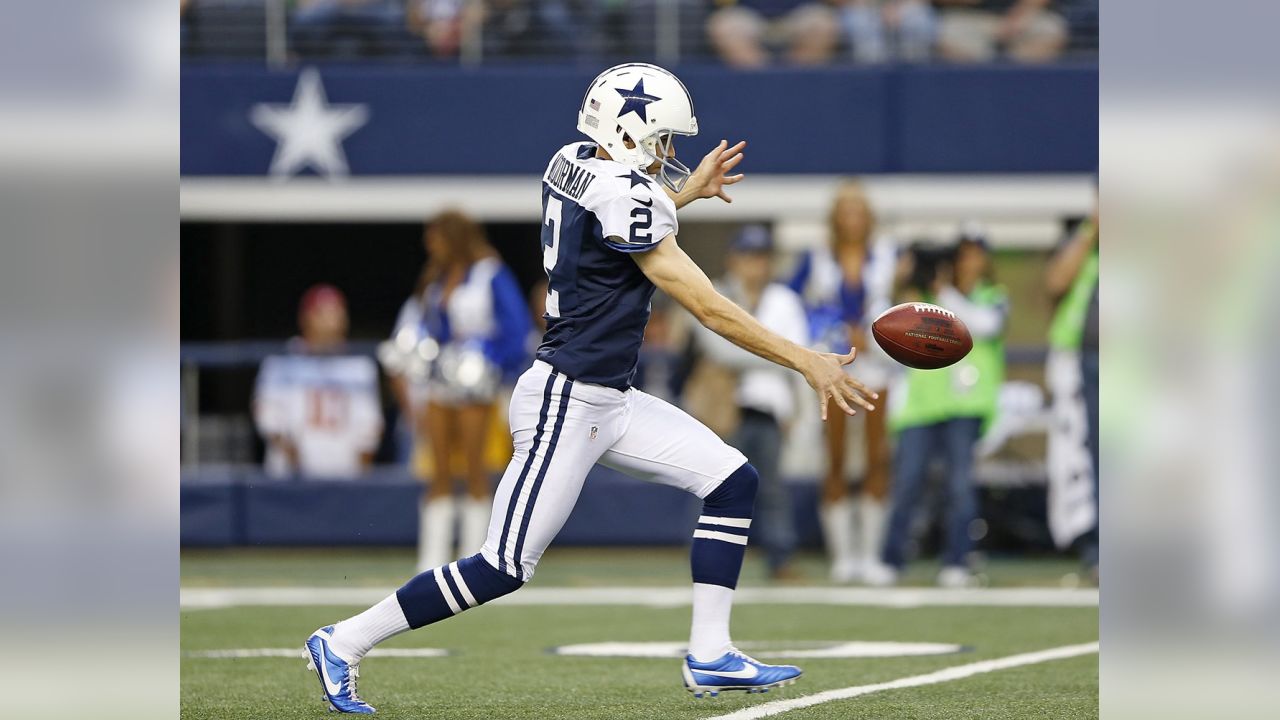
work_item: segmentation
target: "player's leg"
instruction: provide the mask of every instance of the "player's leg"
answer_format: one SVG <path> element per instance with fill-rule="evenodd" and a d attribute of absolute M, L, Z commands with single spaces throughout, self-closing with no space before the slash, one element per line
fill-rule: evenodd
<path fill-rule="evenodd" d="M 553 398 L 541 442 L 533 442 L 535 450 L 522 469 L 523 480 L 504 477 L 495 494 L 494 512 L 482 554 L 489 563 L 503 572 L 524 581 L 530 580 L 539 560 L 572 511 L 588 472 L 614 439 L 621 433 L 625 417 L 624 394 L 616 390 L 568 380 L 564 375 L 552 374 L 547 385 Z"/>
<path fill-rule="evenodd" d="M 1093 503 L 1097 503 L 1099 496 L 1100 458 L 1099 407 L 1099 353 L 1097 349 L 1085 349 L 1080 352 L 1081 372 L 1081 383 L 1080 388 L 1085 410 L 1086 434 L 1086 443 L 1091 460 L 1090 474 L 1093 486 Z M 1094 520 L 1091 527 L 1077 542 L 1082 563 L 1093 583 L 1097 585 L 1099 581 L 1099 525 L 1095 511 Z"/>
<path fill-rule="evenodd" d="M 845 440 L 846 427 L 849 420 L 844 413 L 832 413 L 827 416 L 827 423 L 823 425 L 823 437 L 827 453 L 827 474 L 823 476 L 818 518 L 822 527 L 822 538 L 827 547 L 827 558 L 831 563 L 831 579 L 838 583 L 850 582 L 858 573 L 858 555 L 855 551 L 854 524 L 856 510 L 854 499 L 849 492 L 849 481 L 845 477 L 845 460 L 847 444 Z"/>
<path fill-rule="evenodd" d="M 703 499 L 703 506 L 693 538 L 690 557 L 693 586 L 693 605 L 689 653 L 683 668 L 686 687 L 697 696 L 725 689 L 759 691 L 793 682 L 801 673 L 795 666 L 768 666 L 743 655 L 732 646 L 730 631 L 732 601 L 744 557 L 759 477 L 744 456 L 691 416 L 672 405 L 634 389 L 628 393 L 629 417 L 625 431 L 600 459 L 600 463 L 642 479 L 678 487 Z"/>
<path fill-rule="evenodd" d="M 862 554 L 860 561 L 864 580 L 871 585 L 886 581 L 885 572 L 881 559 L 887 515 L 886 503 L 890 485 L 891 453 L 886 410 L 879 410 L 863 416 L 866 447 L 866 471 L 859 505 L 857 522 Z M 888 409 L 887 389 L 879 389 L 880 398 L 879 407 Z"/>
<path fill-rule="evenodd" d="M 423 571 L 440 565 L 447 561 L 451 555 L 457 507 L 454 496 L 453 449 L 457 445 L 455 410 L 452 406 L 436 402 L 428 402 L 426 410 L 427 432 L 429 437 L 433 471 L 420 510 L 418 571 Z"/>
<path fill-rule="evenodd" d="M 485 460 L 486 447 L 490 439 L 490 431 L 494 413 L 494 405 L 487 403 L 462 405 L 458 409 L 458 434 L 463 454 L 466 494 L 460 503 L 459 552 L 472 553 L 479 549 L 486 540 L 492 503 L 490 479 Z"/>
<path fill-rule="evenodd" d="M 583 403 L 570 380 L 539 365 L 522 375 L 512 398 L 511 421 L 515 451 L 497 490 L 487 538 L 481 553 L 418 574 L 393 594 L 359 615 L 318 631 L 306 642 L 331 704 L 343 712 L 369 712 L 367 705 L 354 696 L 354 681 L 360 660 L 377 644 L 397 634 L 443 620 L 518 589 L 531 577 L 536 562 L 569 515 L 588 471 L 616 432 L 623 409 L 620 392 L 612 406 L 599 399 Z M 600 442 L 590 434 L 591 427 L 599 428 Z"/>
<path fill-rule="evenodd" d="M 899 433 L 894 462 L 894 481 L 891 492 L 892 497 L 887 531 L 884 541 L 883 560 L 893 572 L 900 571 L 906 562 L 906 547 L 910 537 L 911 521 L 924 484 L 928 463 L 933 451 L 931 447 L 934 426 L 918 426 L 905 428 Z M 886 575 L 885 584 L 891 583 L 895 578 Z"/>
<path fill-rule="evenodd" d="M 782 443 L 782 431 L 773 415 L 745 408 L 732 442 L 737 447 L 743 448 L 760 479 L 756 506 L 757 532 L 755 536 L 763 547 L 770 576 L 775 579 L 787 579 L 793 575 L 789 565 L 796 546 L 796 537 L 789 494 L 780 474 L 780 458 Z"/>
<path fill-rule="evenodd" d="M 830 565 L 830 575 L 834 582 L 852 582 L 858 575 L 855 529 L 856 512 L 855 499 L 849 493 L 848 482 L 845 475 L 847 418 L 843 413 L 830 413 L 823 429 L 827 462 L 827 470 L 823 480 L 819 516 Z"/>

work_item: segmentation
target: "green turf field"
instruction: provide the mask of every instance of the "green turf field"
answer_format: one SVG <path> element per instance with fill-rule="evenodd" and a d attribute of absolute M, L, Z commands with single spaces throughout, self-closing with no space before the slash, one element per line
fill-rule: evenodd
<path fill-rule="evenodd" d="M 829 641 L 876 641 L 956 643 L 965 649 L 953 654 L 916 657 L 860 658 L 812 658 L 797 662 L 807 671 L 798 684 L 766 695 L 727 694 L 695 701 L 681 686 L 678 660 L 655 658 L 594 658 L 557 656 L 548 651 L 558 645 L 612 641 L 681 641 L 687 639 L 689 607 L 551 605 L 488 606 L 387 642 L 386 648 L 442 648 L 452 653 L 447 657 L 369 657 L 362 665 L 361 694 L 387 718 L 664 718 L 710 718 L 783 698 L 796 698 L 824 690 L 884 682 L 984 660 L 1094 641 L 1099 636 L 1096 607 L 889 607 L 806 604 L 744 604 L 735 610 L 734 635 L 745 650 L 815 647 Z M 187 718 L 314 718 L 325 716 L 318 683 L 301 658 L 301 642 L 315 628 L 351 614 L 358 607 L 309 605 L 298 607 L 247 606 L 182 610 L 182 717 Z M 824 718 L 1090 718 L 1098 715 L 1097 655 L 1089 655 L 1018 667 L 949 682 L 881 692 L 785 712 L 777 717 L 799 720 Z M 395 586 L 412 567 L 408 552 L 400 550 L 186 552 L 183 557 L 183 588 L 310 586 L 314 587 Z M 686 582 L 682 553 L 665 551 L 563 550 L 548 553 L 530 587 L 567 588 L 592 585 L 673 586 Z M 993 561 L 986 570 L 991 587 L 1055 586 L 1074 568 L 1069 561 Z M 264 657 L 231 659 L 198 657 L 205 650 L 296 648 L 297 658 Z M 801 567 L 820 585 L 821 564 L 813 557 Z M 757 565 L 745 572 L 744 586 L 762 585 Z M 933 568 L 922 564 L 909 578 L 926 583 Z"/>

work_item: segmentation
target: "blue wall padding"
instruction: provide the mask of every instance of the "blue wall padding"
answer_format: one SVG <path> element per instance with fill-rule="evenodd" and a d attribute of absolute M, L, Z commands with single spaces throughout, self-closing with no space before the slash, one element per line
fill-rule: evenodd
<path fill-rule="evenodd" d="M 721 138 L 750 140 L 746 172 L 759 173 L 1035 172 L 1040 173 L 1091 173 L 1096 170 L 1098 149 L 1098 73 L 1095 65 L 1040 67 L 997 66 L 786 69 L 744 72 L 704 66 L 678 69 L 695 99 L 701 134 L 677 147 L 691 164 Z M 343 146 L 352 175 L 541 174 L 555 149 L 577 139 L 576 114 L 584 89 L 599 68 L 541 67 L 496 67 L 465 70 L 419 67 L 320 65 L 318 69 L 330 104 L 366 104 L 369 121 L 345 139 Z M 253 65 L 184 63 L 181 80 L 181 171 L 183 175 L 266 175 L 276 143 L 249 121 L 254 104 L 291 102 L 299 70 L 275 71 Z"/>

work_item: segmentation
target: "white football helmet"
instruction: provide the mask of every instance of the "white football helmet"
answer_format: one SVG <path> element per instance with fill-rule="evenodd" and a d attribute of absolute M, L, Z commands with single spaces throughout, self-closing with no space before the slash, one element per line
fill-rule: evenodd
<path fill-rule="evenodd" d="M 580 107 L 578 129 L 606 150 L 614 160 L 642 171 L 656 161 L 662 163 L 658 178 L 676 193 L 682 189 L 690 174 L 689 168 L 674 158 L 667 156 L 674 135 L 694 136 L 698 130 L 691 97 L 681 81 L 664 68 L 644 63 L 629 63 L 610 68 L 599 75 L 590 85 Z M 630 138 L 635 147 L 627 148 L 624 138 Z"/>

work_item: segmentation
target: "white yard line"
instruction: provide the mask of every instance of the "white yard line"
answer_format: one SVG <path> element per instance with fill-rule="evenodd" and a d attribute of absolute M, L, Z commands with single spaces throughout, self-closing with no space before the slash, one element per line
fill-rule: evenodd
<path fill-rule="evenodd" d="M 778 700 L 710 718 L 706 720 L 754 720 L 820 704 L 847 699 L 884 691 L 924 686 L 959 680 L 977 675 L 1029 665 L 1091 654 L 1099 652 L 1099 642 L 1066 646 L 952 667 L 931 673 L 880 683 L 825 691 L 792 699 Z"/>
<path fill-rule="evenodd" d="M 735 595 L 734 604 L 809 604 L 909 608 L 931 606 L 1021 607 L 1097 607 L 1099 598 L 1097 589 L 993 588 L 954 590 L 931 588 L 890 588 L 795 587 L 791 588 L 741 588 Z M 395 588 L 277 587 L 241 587 L 237 588 L 181 588 L 180 607 L 186 610 L 252 606 L 372 605 L 394 592 Z M 604 587 L 582 588 L 530 587 L 496 600 L 493 604 L 517 606 L 580 605 L 634 605 L 657 607 L 688 606 L 692 600 L 689 587 Z"/>
<path fill-rule="evenodd" d="M 301 660 L 307 658 L 307 652 L 300 646 L 296 648 L 267 648 L 200 650 L 184 651 L 183 656 L 192 658 L 211 659 L 270 658 L 295 658 Z M 450 654 L 447 649 L 433 648 L 389 649 L 384 648 L 376 648 L 370 651 L 369 657 L 430 658 L 446 657 Z"/>

